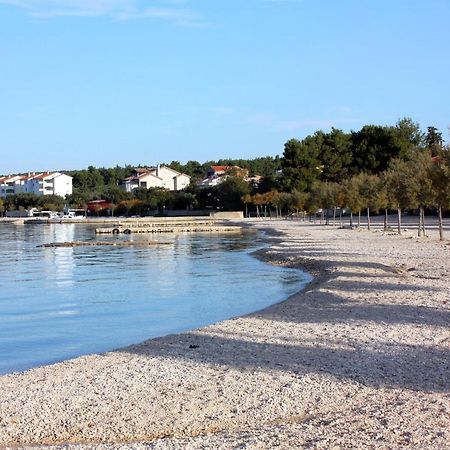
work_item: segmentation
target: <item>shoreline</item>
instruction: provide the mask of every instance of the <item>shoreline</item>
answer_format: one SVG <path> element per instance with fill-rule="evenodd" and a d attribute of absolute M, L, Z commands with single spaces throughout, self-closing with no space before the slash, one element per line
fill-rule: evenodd
<path fill-rule="evenodd" d="M 273 229 L 282 234 L 269 239 L 269 247 L 257 251 L 253 255 L 267 262 L 299 268 L 314 275 L 314 279 L 299 293 L 261 311 L 177 335 L 170 335 L 99 355 L 86 356 L 22 373 L 0 377 L 0 446 L 35 444 L 87 443 L 114 442 L 141 448 L 228 448 L 243 442 L 250 448 L 268 448 L 278 441 L 282 448 L 298 447 L 323 448 L 363 444 L 367 447 L 405 446 L 420 448 L 443 448 L 448 441 L 450 385 L 445 371 L 449 361 L 449 294 L 444 275 L 450 276 L 448 250 L 435 242 L 413 242 L 406 237 L 396 237 L 283 221 L 252 222 L 252 227 Z M 411 257 L 423 257 L 424 263 L 419 265 Z M 419 399 L 422 410 L 417 412 Z"/>

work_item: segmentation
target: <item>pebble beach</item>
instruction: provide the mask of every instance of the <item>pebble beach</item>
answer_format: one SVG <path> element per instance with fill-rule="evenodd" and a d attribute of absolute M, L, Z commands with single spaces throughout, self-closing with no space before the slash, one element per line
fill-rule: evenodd
<path fill-rule="evenodd" d="M 410 232 L 400 236 L 379 231 L 354 230 L 297 221 L 252 220 L 247 226 L 267 231 L 269 245 L 254 255 L 269 263 L 299 268 L 313 275 L 313 281 L 297 294 L 262 311 L 218 323 L 201 329 L 151 340 L 104 354 L 85 356 L 53 365 L 0 377 L 0 448 L 135 449 L 323 449 L 374 448 L 450 449 L 450 238 L 441 242 L 434 236 L 420 239 Z"/>

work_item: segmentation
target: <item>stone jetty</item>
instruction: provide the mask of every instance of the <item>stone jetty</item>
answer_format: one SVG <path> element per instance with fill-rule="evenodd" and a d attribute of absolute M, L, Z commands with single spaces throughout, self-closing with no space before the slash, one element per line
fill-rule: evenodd
<path fill-rule="evenodd" d="M 243 227 L 227 224 L 222 221 L 217 221 L 213 219 L 206 218 L 198 219 L 189 218 L 189 219 L 158 218 L 152 219 L 119 222 L 110 227 L 96 228 L 96 234 L 109 234 L 166 233 L 196 233 L 200 232 L 207 233 L 226 233 L 241 232 Z"/>

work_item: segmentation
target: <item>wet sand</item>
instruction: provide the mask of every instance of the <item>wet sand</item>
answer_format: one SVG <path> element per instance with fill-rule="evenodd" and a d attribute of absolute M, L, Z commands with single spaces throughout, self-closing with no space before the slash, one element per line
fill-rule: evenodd
<path fill-rule="evenodd" d="M 253 226 L 271 230 L 270 246 L 256 255 L 268 262 L 302 268 L 316 277 L 304 290 L 285 301 L 259 312 L 186 333 L 168 336 L 100 355 L 87 356 L 18 374 L 0 377 L 0 446 L 50 445 L 68 448 L 147 448 L 151 449 L 308 448 L 450 448 L 450 243 L 430 238 L 416 239 L 413 234 L 398 236 L 374 232 L 340 229 L 291 221 L 253 221 Z"/>

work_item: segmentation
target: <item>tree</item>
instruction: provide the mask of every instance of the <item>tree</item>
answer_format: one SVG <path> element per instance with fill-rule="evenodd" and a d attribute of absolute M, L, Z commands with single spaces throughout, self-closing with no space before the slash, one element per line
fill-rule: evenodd
<path fill-rule="evenodd" d="M 252 202 L 256 207 L 257 218 L 261 216 L 260 206 L 262 206 L 264 201 L 264 198 L 262 194 L 258 193 L 257 193 L 253 196 L 252 197 Z"/>
<path fill-rule="evenodd" d="M 173 161 L 170 163 L 165 165 L 172 169 L 177 171 L 181 173 L 184 173 L 184 166 L 178 161 Z"/>
<path fill-rule="evenodd" d="M 450 208 L 450 152 L 448 149 L 442 153 L 442 156 L 434 160 L 430 167 L 430 176 L 434 192 L 434 201 L 438 210 L 439 230 L 440 240 L 444 240 L 442 212 L 443 208 Z"/>
<path fill-rule="evenodd" d="M 408 159 L 411 152 L 418 148 L 423 148 L 424 144 L 424 135 L 421 130 L 419 124 L 414 122 L 411 118 L 404 118 L 399 120 L 393 129 L 394 135 L 393 143 L 398 149 L 400 159 Z"/>
<path fill-rule="evenodd" d="M 393 207 L 397 209 L 397 220 L 398 234 L 402 235 L 402 210 L 409 208 L 416 208 L 418 205 L 418 193 L 420 186 L 415 180 L 414 166 L 411 162 L 397 158 L 390 161 L 388 170 L 384 173 L 382 178 L 385 184 L 389 204 Z"/>
<path fill-rule="evenodd" d="M 431 156 L 435 156 L 439 155 L 443 145 L 443 140 L 442 135 L 435 126 L 429 126 L 427 133 L 425 137 L 425 143 L 431 154 Z"/>
<path fill-rule="evenodd" d="M 252 202 L 252 197 L 250 194 L 246 194 L 242 196 L 241 201 L 244 203 L 245 207 L 245 217 L 249 217 L 248 210 L 248 204 L 251 204 Z"/>
<path fill-rule="evenodd" d="M 301 142 L 295 139 L 292 139 L 285 143 L 283 157 L 281 161 L 282 171 L 282 176 L 281 183 L 284 190 L 290 192 L 295 189 L 302 192 L 307 190 L 318 177 L 321 171 L 319 159 L 318 160 L 319 150 L 313 141 L 313 138 L 310 137 Z"/>
<path fill-rule="evenodd" d="M 326 215 L 326 224 L 329 225 L 329 210 L 333 207 L 333 212 L 334 222 L 335 224 L 335 214 L 336 208 L 338 201 L 338 184 L 329 182 L 320 182 L 315 185 L 315 194 L 318 198 L 318 202 L 321 208 L 325 209 Z"/>
<path fill-rule="evenodd" d="M 250 188 L 248 183 L 239 177 L 234 177 L 230 176 L 224 181 L 217 185 L 217 197 L 219 204 L 222 209 L 229 210 L 241 210 L 243 205 L 242 200 L 243 196 L 250 193 Z"/>
<path fill-rule="evenodd" d="M 345 206 L 350 209 L 350 226 L 353 227 L 353 213 L 358 211 L 358 229 L 360 226 L 360 216 L 361 210 L 364 206 L 363 200 L 360 194 L 360 185 L 361 181 L 360 177 L 355 176 L 344 181 L 342 186 L 342 190 L 344 199 Z"/>
<path fill-rule="evenodd" d="M 303 211 L 305 210 L 305 206 L 307 202 L 308 196 L 308 194 L 304 192 L 300 192 L 296 190 L 293 190 L 291 194 L 292 200 L 292 206 L 295 210 L 298 215 L 299 211 Z"/>
<path fill-rule="evenodd" d="M 394 128 L 372 125 L 366 125 L 360 131 L 352 133 L 353 149 L 353 173 L 359 173 L 364 172 L 370 174 L 377 174 L 387 169 L 390 160 L 399 156 L 400 150 L 395 141 L 396 134 Z"/>
<path fill-rule="evenodd" d="M 388 220 L 388 210 L 392 208 L 395 203 L 393 199 L 388 190 L 386 176 L 386 171 L 379 175 L 379 182 L 377 199 L 377 203 L 379 208 L 384 210 L 384 232 L 388 229 L 389 225 Z"/>
<path fill-rule="evenodd" d="M 356 176 L 359 191 L 359 195 L 361 199 L 361 203 L 367 211 L 367 227 L 369 231 L 371 229 L 370 214 L 370 209 L 377 209 L 379 206 L 378 201 L 379 185 L 380 181 L 377 175 L 362 173 Z"/>
<path fill-rule="evenodd" d="M 310 221 L 312 216 L 314 216 L 314 222 L 317 213 L 321 207 L 320 200 L 321 202 L 320 189 L 320 182 L 316 182 L 312 184 L 309 192 L 307 194 L 307 198 L 305 204 L 305 208 L 306 212 L 310 215 Z"/>
<path fill-rule="evenodd" d="M 175 209 L 184 209 L 189 211 L 195 208 L 198 205 L 195 195 L 189 192 L 178 191 L 173 194 L 173 198 L 172 207 Z"/>
<path fill-rule="evenodd" d="M 319 152 L 319 158 L 322 169 L 321 176 L 322 181 L 341 182 L 347 175 L 352 159 L 351 135 L 344 132 L 338 129 L 332 128 L 330 133 L 317 132 L 315 136 L 321 136 L 322 140 Z"/>
<path fill-rule="evenodd" d="M 433 161 L 429 152 L 423 151 L 418 151 L 409 163 L 411 167 L 411 173 L 414 174 L 410 181 L 416 194 L 414 199 L 416 204 L 419 208 L 419 215 L 418 236 L 425 235 L 425 208 L 435 206 L 435 192 L 431 176 L 431 172 Z"/>
<path fill-rule="evenodd" d="M 106 200 L 112 203 L 118 203 L 123 200 L 131 199 L 133 194 L 125 192 L 121 187 L 112 185 L 107 187 L 106 187 L 103 193 L 102 197 Z"/>

